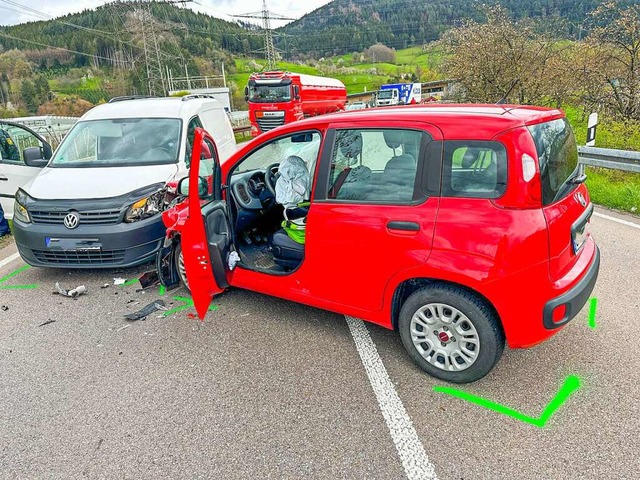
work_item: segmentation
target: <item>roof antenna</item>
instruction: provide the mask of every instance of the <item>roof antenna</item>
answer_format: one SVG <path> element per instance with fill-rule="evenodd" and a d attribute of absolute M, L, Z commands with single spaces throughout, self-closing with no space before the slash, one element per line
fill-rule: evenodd
<path fill-rule="evenodd" d="M 515 79 L 506 94 L 499 100 L 495 103 L 498 105 L 506 104 L 507 98 L 514 88 L 519 81 L 519 79 Z"/>

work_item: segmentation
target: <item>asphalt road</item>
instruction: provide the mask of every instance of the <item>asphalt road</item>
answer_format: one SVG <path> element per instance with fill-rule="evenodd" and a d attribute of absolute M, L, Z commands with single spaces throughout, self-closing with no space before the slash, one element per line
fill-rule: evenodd
<path fill-rule="evenodd" d="M 598 298 L 597 328 L 589 329 L 587 307 L 563 331 L 544 344 L 529 350 L 508 350 L 490 376 L 460 389 L 505 405 L 537 418 L 570 374 L 580 377 L 581 386 L 542 428 L 432 390 L 443 383 L 423 374 L 408 358 L 396 333 L 366 325 L 399 400 L 390 404 L 374 390 L 345 317 L 246 291 L 234 290 L 219 296 L 203 324 L 190 316 L 191 307 L 165 317 L 160 311 L 141 321 L 128 324 L 121 316 L 161 297 L 171 309 L 184 305 L 181 290 L 161 296 L 157 289 L 136 293 L 136 285 L 99 287 L 119 276 L 134 279 L 145 267 L 122 272 L 25 269 L 0 286 L 37 285 L 32 288 L 0 289 L 0 330 L 0 478 L 315 478 L 357 478 L 378 479 L 429 478 L 401 463 L 409 441 L 404 431 L 393 433 L 399 403 L 411 422 L 438 479 L 634 479 L 640 471 L 640 352 L 637 335 L 640 313 L 640 229 L 595 216 L 590 227 L 603 253 L 601 271 L 593 296 Z M 74 300 L 51 294 L 57 280 L 65 287 L 87 284 L 88 294 Z M 25 265 L 18 259 L 0 267 L 0 279 Z M 16 250 L 11 246 L 0 251 L 0 264 Z M 530 285 L 522 287 L 523 304 L 527 294 Z"/>

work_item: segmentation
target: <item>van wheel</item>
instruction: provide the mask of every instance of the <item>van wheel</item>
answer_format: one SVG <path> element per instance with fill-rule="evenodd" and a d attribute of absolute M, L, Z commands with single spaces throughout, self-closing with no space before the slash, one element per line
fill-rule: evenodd
<path fill-rule="evenodd" d="M 180 280 L 183 286 L 190 292 L 184 261 L 184 257 L 183 255 L 181 243 L 178 243 L 176 247 L 175 258 L 175 266 L 177 270 Z"/>
<path fill-rule="evenodd" d="M 403 344 L 410 355 L 420 368 L 434 377 L 453 383 L 469 383 L 484 377 L 494 366 L 501 356 L 504 348 L 505 340 L 499 320 L 482 299 L 464 289 L 448 285 L 436 285 L 421 288 L 410 295 L 401 308 L 398 326 Z"/>

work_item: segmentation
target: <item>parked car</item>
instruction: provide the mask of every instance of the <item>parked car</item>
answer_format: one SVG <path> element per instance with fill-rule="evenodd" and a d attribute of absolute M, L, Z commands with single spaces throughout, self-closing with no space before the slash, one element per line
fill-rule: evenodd
<path fill-rule="evenodd" d="M 158 260 L 163 283 L 177 279 L 176 269 L 182 262 L 198 313 L 203 317 L 213 296 L 230 286 L 248 289 L 363 319 L 398 331 L 406 350 L 421 369 L 440 379 L 457 383 L 472 382 L 486 375 L 500 358 L 506 340 L 511 348 L 531 347 L 554 335 L 581 310 L 593 289 L 599 270 L 599 250 L 586 228 L 593 210 L 579 163 L 575 138 L 561 110 L 532 107 L 484 105 L 431 105 L 337 114 L 306 120 L 268 132 L 245 146 L 222 165 L 215 155 L 198 166 L 198 155 L 193 157 L 189 179 L 188 200 L 164 213 L 169 239 Z M 208 150 L 215 151 L 213 138 L 198 130 L 196 144 L 203 138 Z M 186 194 L 184 180 L 178 188 Z"/>
<path fill-rule="evenodd" d="M 165 232 L 160 213 L 167 207 L 173 197 L 167 187 L 187 174 L 191 155 L 191 144 L 196 127 L 205 127 L 215 137 L 221 161 L 227 158 L 236 150 L 233 129 L 221 104 L 212 98 L 195 95 L 180 98 L 154 98 L 120 97 L 90 110 L 77 122 L 49 160 L 37 150 L 25 151 L 24 161 L 30 167 L 44 167 L 35 178 L 15 192 L 14 233 L 20 255 L 30 265 L 42 267 L 90 268 L 131 266 L 151 260 L 162 245 Z"/>
<path fill-rule="evenodd" d="M 368 108 L 368 107 L 367 103 L 363 102 L 355 102 L 353 103 L 348 105 L 346 109 L 346 110 L 350 111 L 351 110 L 359 110 Z"/>
<path fill-rule="evenodd" d="M 32 157 L 50 159 L 52 154 L 52 148 L 43 137 L 29 128 L 13 122 L 0 120 L 0 210 L 4 210 L 4 216 L 8 219 L 13 218 L 14 199 L 16 191 L 35 177 L 41 171 L 41 167 L 31 166 L 25 163 L 25 158 Z"/>

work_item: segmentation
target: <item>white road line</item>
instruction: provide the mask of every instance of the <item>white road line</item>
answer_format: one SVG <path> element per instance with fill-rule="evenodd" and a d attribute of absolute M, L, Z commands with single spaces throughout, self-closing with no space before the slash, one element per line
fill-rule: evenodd
<path fill-rule="evenodd" d="M 640 229 L 640 224 L 638 224 L 628 221 L 624 220 L 604 214 L 598 212 L 594 212 L 593 215 L 599 217 L 616 222 L 622 224 L 635 228 Z"/>
<path fill-rule="evenodd" d="M 14 260 L 18 259 L 20 257 L 19 253 L 16 252 L 5 259 L 4 260 L 0 260 L 0 268 L 1 268 L 10 263 Z"/>
<path fill-rule="evenodd" d="M 347 322 L 362 362 L 378 402 L 379 406 L 389 430 L 407 477 L 410 480 L 437 480 L 434 465 L 430 463 L 423 446 L 414 428 L 411 420 L 389 377 L 388 373 L 382 361 L 363 321 L 346 315 Z"/>

